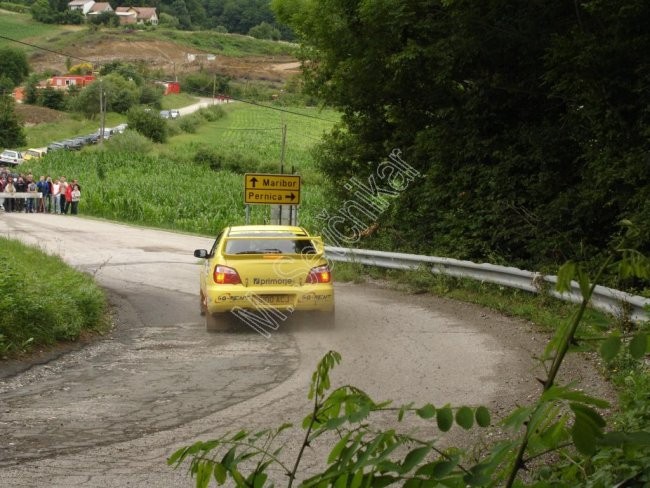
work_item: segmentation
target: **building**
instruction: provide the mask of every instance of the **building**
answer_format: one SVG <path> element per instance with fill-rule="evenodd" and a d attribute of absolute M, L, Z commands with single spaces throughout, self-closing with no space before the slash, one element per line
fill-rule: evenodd
<path fill-rule="evenodd" d="M 87 14 L 89 16 L 96 16 L 100 14 L 108 12 L 109 13 L 114 12 L 113 8 L 111 7 L 109 3 L 105 2 L 95 2 Z"/>
<path fill-rule="evenodd" d="M 176 81 L 158 81 L 155 83 L 163 87 L 164 87 L 164 95 L 174 94 L 176 93 L 180 93 L 180 83 Z"/>
<path fill-rule="evenodd" d="M 91 9 L 95 3 L 94 0 L 73 0 L 68 3 L 68 8 L 71 10 L 80 10 L 85 17 Z"/>
<path fill-rule="evenodd" d="M 56 89 L 66 89 L 72 86 L 77 86 L 81 88 L 86 86 L 95 81 L 95 77 L 92 75 L 62 75 L 60 76 L 54 76 L 48 80 L 46 85 Z"/>
<path fill-rule="evenodd" d="M 158 25 L 158 19 L 155 7 L 117 7 L 115 12 L 120 21 L 120 25 L 145 24 Z"/>

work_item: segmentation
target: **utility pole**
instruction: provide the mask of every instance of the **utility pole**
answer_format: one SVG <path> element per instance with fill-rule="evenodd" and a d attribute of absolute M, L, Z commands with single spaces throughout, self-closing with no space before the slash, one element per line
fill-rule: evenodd
<path fill-rule="evenodd" d="M 103 144 L 105 127 L 105 108 L 104 95 L 103 82 L 100 78 L 100 90 L 99 94 L 100 108 L 100 141 L 99 139 L 100 144 Z"/>
<path fill-rule="evenodd" d="M 282 128 L 282 137 L 281 148 L 280 169 L 280 174 L 284 174 L 284 165 L 286 146 L 287 125 L 283 123 Z"/>
<path fill-rule="evenodd" d="M 286 148 L 286 141 L 287 127 L 283 119 L 282 124 L 282 137 L 281 144 L 280 167 L 280 174 L 284 174 L 284 164 Z M 277 206 L 278 214 L 278 224 L 283 225 L 283 205 L 281 204 Z M 289 209 L 289 218 L 291 218 L 291 212 Z M 291 221 L 288 222 L 291 224 Z"/>
<path fill-rule="evenodd" d="M 213 91 L 212 95 L 213 105 L 215 105 L 216 87 L 216 74 L 215 72 L 213 79 Z"/>

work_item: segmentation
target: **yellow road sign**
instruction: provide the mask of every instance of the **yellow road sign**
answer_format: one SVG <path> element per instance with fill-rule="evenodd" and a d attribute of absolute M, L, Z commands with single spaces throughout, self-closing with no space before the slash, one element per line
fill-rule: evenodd
<path fill-rule="evenodd" d="M 300 189 L 301 181 L 299 175 L 272 174 L 261 174 L 247 173 L 245 176 L 245 184 L 244 195 L 246 204 L 272 204 L 295 205 L 300 204 Z"/>

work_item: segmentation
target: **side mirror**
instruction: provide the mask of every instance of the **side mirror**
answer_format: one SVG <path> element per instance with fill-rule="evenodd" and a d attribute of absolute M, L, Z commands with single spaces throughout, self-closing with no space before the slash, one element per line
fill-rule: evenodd
<path fill-rule="evenodd" d="M 194 257 L 200 258 L 204 258 L 204 259 L 208 257 L 208 251 L 204 249 L 198 249 L 194 251 Z"/>

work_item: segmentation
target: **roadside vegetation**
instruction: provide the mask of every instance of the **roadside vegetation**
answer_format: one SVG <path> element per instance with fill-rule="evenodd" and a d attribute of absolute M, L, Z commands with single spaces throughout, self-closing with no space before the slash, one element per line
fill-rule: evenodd
<path fill-rule="evenodd" d="M 95 133 L 99 128 L 99 121 L 84 118 L 78 115 L 61 112 L 61 118 L 55 122 L 36 124 L 25 129 L 26 141 L 25 146 L 32 147 L 45 147 L 52 142 L 90 133 Z M 116 125 L 126 120 L 124 116 L 115 113 L 108 113 L 106 119 L 107 128 Z"/>
<path fill-rule="evenodd" d="M 82 183 L 84 191 L 81 213 L 98 217 L 156 227 L 213 235 L 224 226 L 245 222 L 243 187 L 243 174 L 247 172 L 279 172 L 283 124 L 287 126 L 285 154 L 285 172 L 293 167 L 304 177 L 300 221 L 309 228 L 317 228 L 316 217 L 325 204 L 326 195 L 321 190 L 321 177 L 315 167 L 311 151 L 321 133 L 330 128 L 337 115 L 332 111 L 319 112 L 314 109 L 293 109 L 319 118 L 306 117 L 265 109 L 259 106 L 234 103 L 225 107 L 215 106 L 176 120 L 166 122 L 171 133 L 166 144 L 155 144 L 131 130 L 110 139 L 103 144 L 78 152 L 55 152 L 29 165 L 34 174 L 75 176 Z M 253 206 L 251 213 L 252 222 L 266 223 L 270 217 L 267 206 Z"/>
<path fill-rule="evenodd" d="M 75 341 L 85 334 L 103 332 L 110 326 L 106 316 L 106 303 L 104 293 L 95 283 L 92 277 L 71 268 L 58 257 L 47 255 L 37 249 L 0 236 L 0 323 L 0 357 L 5 358 L 23 353 L 36 347 L 52 345 L 58 342 Z"/>

